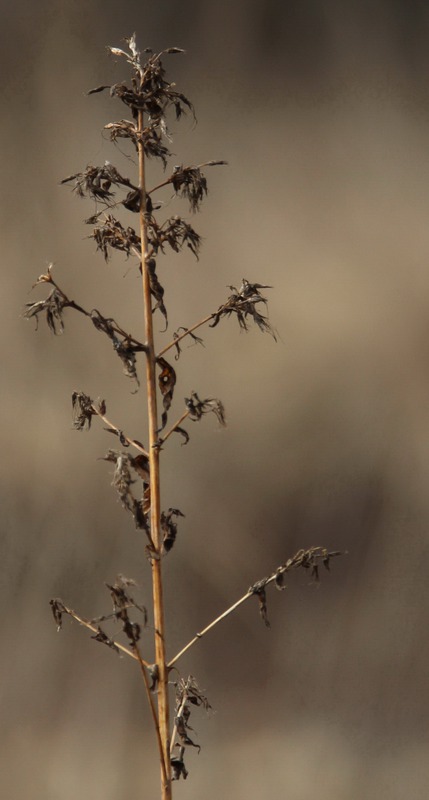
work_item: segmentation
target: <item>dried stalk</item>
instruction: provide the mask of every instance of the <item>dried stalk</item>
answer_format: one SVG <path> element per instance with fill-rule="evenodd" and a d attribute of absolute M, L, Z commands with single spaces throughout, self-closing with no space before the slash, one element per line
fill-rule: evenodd
<path fill-rule="evenodd" d="M 159 672 L 158 695 L 158 722 L 162 748 L 161 768 L 162 776 L 162 800 L 170 800 L 172 796 L 171 786 L 169 715 L 168 676 L 165 649 L 165 630 L 162 573 L 161 559 L 162 537 L 160 521 L 160 488 L 157 405 L 156 388 L 156 357 L 154 343 L 150 279 L 146 261 L 148 246 L 146 215 L 145 160 L 143 141 L 144 119 L 143 111 L 139 109 L 137 121 L 137 136 L 140 200 L 140 210 L 139 214 L 141 246 L 141 266 L 143 285 L 143 297 L 145 321 L 146 369 L 147 387 L 151 508 L 150 506 L 151 536 L 155 550 L 155 557 L 151 559 L 155 639 L 155 658 Z"/>
<path fill-rule="evenodd" d="M 227 163 L 223 161 L 209 161 L 197 166 L 175 166 L 171 175 L 147 191 L 145 175 L 146 156 L 158 159 L 165 168 L 171 153 L 168 148 L 167 112 L 172 109 L 178 119 L 189 110 L 194 116 L 193 104 L 165 78 L 160 56 L 184 52 L 174 47 L 155 55 L 148 49 L 148 60 L 143 65 L 134 35 L 126 41 L 128 52 L 119 48 L 109 48 L 113 55 L 126 60 L 132 71 L 131 86 L 122 83 L 94 88 L 89 94 L 107 90 L 131 110 L 133 121 L 125 119 L 105 125 L 113 142 L 122 137 L 130 140 L 138 155 L 138 185 L 123 175 L 107 160 L 102 167 L 88 165 L 85 170 L 65 178 L 62 183 L 74 182 L 74 191 L 81 197 L 88 196 L 96 202 L 96 213 L 84 222 L 95 226 L 92 236 L 107 262 L 113 250 L 138 259 L 142 277 L 145 342 L 141 342 L 96 309 L 88 311 L 67 296 L 53 279 L 50 266 L 37 282 L 51 285 L 46 299 L 26 304 L 25 317 L 37 321 L 43 315 L 54 336 L 64 331 L 63 313 L 66 308 L 74 309 L 89 318 L 96 329 L 108 337 L 123 365 L 123 373 L 140 385 L 136 364 L 138 355 L 144 353 L 146 370 L 148 446 L 127 436 L 107 418 L 105 400 L 94 401 L 82 392 L 73 392 L 72 399 L 75 430 L 89 430 L 94 416 L 99 417 L 124 448 L 132 446 L 139 454 L 110 449 L 103 459 L 115 465 L 112 483 L 126 511 L 131 512 L 135 525 L 147 538 L 146 551 L 150 564 L 152 579 L 155 663 L 151 665 L 142 657 L 139 645 L 141 625 L 128 617 L 130 608 L 139 611 L 147 625 L 147 609 L 135 603 L 127 589 L 135 582 L 119 574 L 115 585 L 106 584 L 113 601 L 113 612 L 90 620 L 82 618 L 57 598 L 50 602 L 58 630 L 62 623 L 62 615 L 67 614 L 94 634 L 93 638 L 118 653 L 126 654 L 139 663 L 158 744 L 161 778 L 161 800 L 172 800 L 172 782 L 188 775 L 184 757 L 188 747 L 201 748 L 190 736 L 189 716 L 195 705 L 209 710 L 210 705 L 192 675 L 176 681 L 176 712 L 170 739 L 169 674 L 181 657 L 212 629 L 251 597 L 256 597 L 263 622 L 268 626 L 266 588 L 272 584 L 282 590 L 284 573 L 302 567 L 317 581 L 320 562 L 328 570 L 331 558 L 339 554 L 317 546 L 299 551 L 267 577 L 256 582 L 234 603 L 199 632 L 168 662 L 166 656 L 162 562 L 175 544 L 178 518 L 185 515 L 177 508 L 160 511 L 160 452 L 174 431 L 189 441 L 189 433 L 180 426 L 186 418 L 198 423 L 206 413 L 214 413 L 220 425 L 225 425 L 225 408 L 218 398 L 202 398 L 194 389 L 184 398 L 186 409 L 172 426 L 167 424 L 176 382 L 176 371 L 163 355 L 176 347 L 176 361 L 180 355 L 180 342 L 188 336 L 201 345 L 203 341 L 193 332 L 205 324 L 214 329 L 223 318 L 235 317 L 241 330 L 248 331 L 250 323 L 277 339 L 266 313 L 267 300 L 261 291 L 273 287 L 243 279 L 240 288 L 230 286 L 230 294 L 221 306 L 190 327 L 179 327 L 173 339 L 156 353 L 152 316 L 157 310 L 169 324 L 163 288 L 157 273 L 157 258 L 169 248 L 176 253 L 187 246 L 198 261 L 201 238 L 187 220 L 177 214 L 163 221 L 152 213 L 162 207 L 153 202 L 152 195 L 159 189 L 171 184 L 177 197 L 188 201 L 190 212 L 196 212 L 207 192 L 207 182 L 201 168 Z M 105 621 L 120 623 L 130 646 L 125 646 L 109 636 L 99 625 Z M 138 232 L 131 226 L 126 227 L 109 212 L 120 205 L 138 218 Z M 157 390 L 162 401 L 161 426 L 158 419 Z M 134 484 L 142 488 L 142 495 L 136 496 Z M 118 201 L 116 191 L 128 193 Z"/>

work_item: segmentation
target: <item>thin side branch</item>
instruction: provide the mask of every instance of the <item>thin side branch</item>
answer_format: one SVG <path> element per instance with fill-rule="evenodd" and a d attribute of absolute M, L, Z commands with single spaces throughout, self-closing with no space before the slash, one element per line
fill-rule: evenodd
<path fill-rule="evenodd" d="M 92 622 L 78 615 L 74 610 L 69 608 L 62 603 L 61 604 L 61 613 L 64 613 L 68 615 L 81 625 L 97 635 L 100 633 L 99 627 Z M 131 650 L 114 639 L 110 639 L 111 645 L 115 650 L 115 648 L 133 659 L 139 661 L 139 657 Z M 144 666 L 149 667 L 149 663 L 142 659 L 141 660 Z M 52 604 L 54 601 L 51 602 L 51 606 Z"/>
<path fill-rule="evenodd" d="M 265 302 L 258 291 L 260 284 L 250 284 L 246 281 L 244 281 L 239 293 L 232 287 L 235 293 L 231 296 L 227 302 L 221 305 L 217 311 L 211 313 L 176 337 L 165 346 L 158 354 L 158 358 L 163 356 L 166 352 L 177 345 L 184 338 L 203 325 L 213 320 L 215 322 L 209 327 L 215 327 L 222 316 L 228 316 L 232 313 L 236 313 L 241 328 L 247 331 L 246 316 L 252 316 L 261 329 L 270 332 L 274 339 L 276 339 L 275 334 L 265 318 L 256 311 L 255 306 L 258 303 Z M 247 293 L 248 287 L 252 288 L 256 287 L 256 294 L 250 297 L 242 295 Z"/>
<path fill-rule="evenodd" d="M 168 785 L 168 776 L 166 763 L 157 714 L 147 673 L 146 668 L 148 665 L 141 656 L 137 643 L 134 644 L 135 656 L 139 663 L 144 683 L 154 725 L 159 752 L 163 785 Z"/>
<path fill-rule="evenodd" d="M 173 347 L 177 345 L 180 341 L 197 329 L 211 320 L 215 318 L 216 314 L 215 313 L 211 313 L 198 322 L 188 329 L 183 333 L 175 338 L 171 341 L 157 354 L 157 358 L 161 357 L 169 350 Z"/>
<path fill-rule="evenodd" d="M 145 456 L 149 457 L 149 453 L 143 446 L 140 442 L 127 436 L 105 416 L 95 404 L 92 404 L 91 407 L 93 414 L 99 417 L 110 430 L 116 434 L 119 438 L 122 444 L 130 445 L 136 449 Z"/>
<path fill-rule="evenodd" d="M 184 420 L 190 416 L 190 410 L 186 410 L 179 418 L 162 438 L 158 440 L 159 445 L 163 445 L 168 438 L 175 432 Z"/>
<path fill-rule="evenodd" d="M 279 589 L 284 588 L 282 581 L 282 576 L 287 572 L 300 567 L 311 570 L 311 574 L 316 581 L 318 580 L 318 561 L 322 561 L 326 569 L 329 569 L 329 562 L 331 558 L 343 554 L 337 551 L 328 552 L 326 548 L 318 546 L 300 550 L 284 564 L 280 566 L 268 577 L 258 581 L 250 587 L 244 595 L 215 619 L 201 631 L 196 634 L 168 664 L 170 670 L 184 654 L 206 634 L 211 630 L 220 622 L 225 619 L 241 605 L 251 597 L 255 596 L 262 597 L 265 603 L 265 587 L 274 582 Z M 264 621 L 267 622 L 266 617 L 266 608 L 263 608 L 263 615 Z"/>

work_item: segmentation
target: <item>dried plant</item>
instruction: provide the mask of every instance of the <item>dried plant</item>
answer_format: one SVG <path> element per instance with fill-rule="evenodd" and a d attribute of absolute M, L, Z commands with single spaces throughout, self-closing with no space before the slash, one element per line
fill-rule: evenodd
<path fill-rule="evenodd" d="M 137 175 L 132 180 L 124 176 L 108 161 L 101 167 L 91 165 L 63 180 L 80 197 L 93 199 L 97 209 L 85 222 L 92 227 L 91 236 L 107 262 L 114 249 L 134 259 L 142 278 L 145 341 L 141 342 L 110 317 L 71 300 L 54 279 L 51 266 L 34 285 L 48 284 L 48 297 L 28 304 L 23 316 L 37 320 L 43 314 L 52 333 L 58 335 L 64 332 L 64 314 L 69 308 L 88 318 L 96 329 L 107 336 L 120 359 L 124 373 L 139 389 L 138 356 L 144 355 L 148 409 L 146 446 L 108 419 L 105 400 L 93 400 L 81 390 L 72 395 L 73 424 L 77 431 L 90 430 L 93 418 L 100 419 L 108 432 L 117 437 L 119 449 L 109 448 L 102 458 L 113 465 L 112 484 L 124 509 L 132 515 L 136 529 L 142 530 L 152 579 L 153 601 L 154 662 L 148 658 L 140 633 L 147 625 L 148 611 L 132 598 L 136 582 L 119 574 L 114 584 L 106 584 L 113 608 L 105 615 L 87 620 L 57 598 L 50 601 L 57 628 L 61 628 L 63 616 L 68 615 L 87 628 L 95 640 L 135 660 L 141 671 L 159 750 L 162 800 L 172 798 L 172 782 L 188 776 L 185 760 L 187 747 L 199 749 L 189 722 L 193 707 L 211 708 L 193 676 L 181 677 L 177 665 L 184 654 L 247 599 L 256 598 L 263 623 L 268 627 L 267 590 L 271 585 L 284 590 L 284 574 L 301 568 L 310 573 L 313 580 L 318 582 L 320 563 L 328 570 L 332 558 L 340 554 L 318 546 L 300 550 L 266 577 L 257 581 L 232 605 L 199 632 L 173 656 L 167 654 L 163 594 L 163 560 L 173 549 L 178 533 L 178 522 L 185 516 L 179 508 L 160 509 L 160 452 L 173 432 L 179 434 L 187 444 L 190 433 L 181 425 L 187 420 L 198 421 L 211 412 L 224 427 L 226 411 L 218 398 L 203 398 L 194 390 L 190 391 L 179 417 L 167 428 L 176 388 L 176 372 L 166 354 L 171 353 L 179 360 L 182 340 L 188 337 L 195 343 L 203 343 L 195 331 L 205 325 L 215 328 L 224 318 L 235 316 L 240 329 L 247 331 L 251 324 L 277 339 L 267 315 L 265 291 L 272 286 L 243 279 L 240 288 L 232 286 L 223 304 L 189 327 L 180 327 L 162 347 L 156 350 L 152 317 L 159 311 L 167 329 L 168 319 L 164 290 L 158 271 L 158 258 L 170 250 L 176 253 L 187 247 L 198 260 L 202 240 L 191 224 L 179 215 L 160 220 L 158 213 L 163 206 L 154 200 L 161 187 L 171 186 L 174 195 L 188 203 L 190 213 L 197 212 L 208 191 L 205 168 L 226 164 L 224 160 L 208 161 L 199 165 L 175 166 L 170 175 L 148 189 L 146 175 L 146 159 L 155 159 L 166 169 L 170 159 L 168 121 L 172 112 L 178 121 L 185 113 L 196 117 L 192 104 L 165 76 L 163 57 L 184 52 L 175 46 L 157 54 L 149 50 L 140 53 L 134 35 L 126 41 L 125 49 L 110 47 L 110 53 L 127 64 L 131 73 L 130 82 L 94 88 L 89 94 L 106 91 L 126 105 L 131 118 L 109 123 L 104 127 L 112 144 L 127 139 L 137 156 Z M 135 215 L 136 226 L 123 224 L 115 215 L 120 211 Z M 171 723 L 170 693 L 175 689 L 175 707 Z"/>

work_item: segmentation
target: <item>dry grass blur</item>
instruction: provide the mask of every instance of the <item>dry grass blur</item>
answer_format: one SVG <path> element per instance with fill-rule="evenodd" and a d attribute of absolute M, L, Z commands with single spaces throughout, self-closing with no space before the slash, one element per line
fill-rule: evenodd
<path fill-rule="evenodd" d="M 2 786 L 10 800 L 66 800 L 156 796 L 147 768 L 152 748 L 143 693 L 133 670 L 72 625 L 57 636 L 47 600 L 58 594 L 89 615 L 105 608 L 103 585 L 120 571 L 144 582 L 145 557 L 136 555 L 135 533 L 111 491 L 105 463 L 95 461 L 107 446 L 101 429 L 80 435 L 71 429 L 70 395 L 76 389 L 108 397 L 112 419 L 127 416 L 131 435 L 139 436 L 142 397 L 133 396 L 105 341 L 70 313 L 63 338 L 54 339 L 43 325 L 37 333 L 17 316 L 32 283 L 52 259 L 59 282 L 79 302 L 105 310 L 137 331 L 140 324 L 136 274 L 119 257 L 106 267 L 81 223 L 88 210 L 57 183 L 67 174 L 112 155 L 98 131 L 111 114 L 108 99 L 84 98 L 84 92 L 114 74 L 103 47 L 136 29 L 146 45 L 186 47 L 178 78 L 192 96 L 200 123 L 195 130 L 177 135 L 179 159 L 227 158 L 231 166 L 209 176 L 211 191 L 197 227 L 205 239 L 200 265 L 181 256 L 163 282 L 176 301 L 171 331 L 220 305 L 227 285 L 245 278 L 275 285 L 269 312 L 282 340 L 276 343 L 254 331 L 244 336 L 232 322 L 205 334 L 205 346 L 182 353 L 179 392 L 195 388 L 224 400 L 230 427 L 222 432 L 209 422 L 195 429 L 187 449 L 172 442 L 163 490 L 169 503 L 186 511 L 174 562 L 168 563 L 172 650 L 300 546 L 322 543 L 350 553 L 317 590 L 293 579 L 288 594 L 270 599 L 271 633 L 262 626 L 255 608 L 245 608 L 191 653 L 184 667 L 195 673 L 218 714 L 194 721 L 203 752 L 189 760 L 190 779 L 176 788 L 177 798 L 260 797 L 276 791 L 298 800 L 317 794 L 320 800 L 424 798 L 427 790 L 428 705 L 426 687 L 429 658 L 426 629 L 429 501 L 428 194 L 427 12 L 423 5 L 385 0 L 374 9 L 356 2 L 295 4 L 238 2 L 232 4 L 159 2 L 152 10 L 130 1 L 123 12 L 111 0 L 65 4 L 21 2 L 5 11 L 2 48 L 2 309 L 2 571 Z"/>

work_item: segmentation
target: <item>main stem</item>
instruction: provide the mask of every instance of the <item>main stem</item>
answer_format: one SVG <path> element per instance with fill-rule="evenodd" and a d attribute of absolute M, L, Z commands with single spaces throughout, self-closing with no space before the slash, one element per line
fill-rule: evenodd
<path fill-rule="evenodd" d="M 165 651 L 165 631 L 161 556 L 162 540 L 160 524 L 160 481 L 159 462 L 157 401 L 156 386 L 156 359 L 153 330 L 152 304 L 150 286 L 150 278 L 146 263 L 146 256 L 148 249 L 147 225 L 145 216 L 146 206 L 145 160 L 143 141 L 144 120 L 142 111 L 138 111 L 138 133 L 137 138 L 139 169 L 139 185 L 141 196 L 140 221 L 141 253 L 141 268 L 142 272 L 146 346 L 146 367 L 148 410 L 150 479 L 150 503 L 151 537 L 156 551 L 151 561 L 153 594 L 155 642 L 155 656 L 159 674 L 158 689 L 158 722 L 162 746 L 164 763 L 161 767 L 161 800 L 172 800 L 171 780 L 168 681 L 168 670 Z"/>

